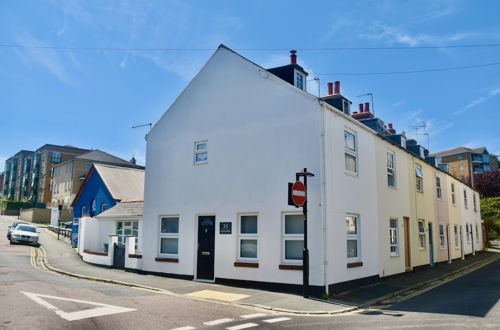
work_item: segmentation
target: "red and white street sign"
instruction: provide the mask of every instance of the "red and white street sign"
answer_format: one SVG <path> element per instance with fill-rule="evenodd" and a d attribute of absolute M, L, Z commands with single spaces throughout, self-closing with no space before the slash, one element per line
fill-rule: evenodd
<path fill-rule="evenodd" d="M 304 185 L 301 181 L 297 181 L 293 184 L 292 189 L 292 191 L 291 196 L 292 200 L 296 206 L 301 206 L 305 203 L 306 199 L 306 190 Z"/>

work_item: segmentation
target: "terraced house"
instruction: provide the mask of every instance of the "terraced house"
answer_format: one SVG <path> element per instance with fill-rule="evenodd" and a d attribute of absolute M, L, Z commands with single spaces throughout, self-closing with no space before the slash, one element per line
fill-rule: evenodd
<path fill-rule="evenodd" d="M 482 248 L 480 219 L 477 192 L 456 179 L 440 167 L 439 158 L 428 156 L 428 151 L 373 115 L 368 104 L 361 104 L 357 111 L 351 112 L 351 103 L 341 92 L 339 82 L 329 83 L 327 96 L 319 98 L 307 92 L 307 72 L 297 62 L 297 52 L 291 51 L 290 63 L 277 68 L 265 69 L 221 45 L 147 135 L 147 151 L 142 238 L 133 258 L 141 258 L 133 267 L 146 272 L 163 273 L 197 280 L 296 289 L 302 284 L 302 252 L 304 244 L 303 216 L 301 211 L 287 204 L 287 182 L 295 181 L 295 173 L 305 168 L 316 175 L 308 184 L 308 229 L 310 257 L 310 282 L 315 293 L 342 291 L 356 285 L 373 282 L 383 277 L 442 262 L 449 262 Z"/>

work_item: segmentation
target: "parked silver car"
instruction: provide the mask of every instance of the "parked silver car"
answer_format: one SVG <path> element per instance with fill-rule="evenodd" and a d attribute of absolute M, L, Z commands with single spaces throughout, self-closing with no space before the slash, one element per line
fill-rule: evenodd
<path fill-rule="evenodd" d="M 38 245 L 39 239 L 39 235 L 36 227 L 32 225 L 24 224 L 18 224 L 12 232 L 10 238 L 10 244 L 21 243 L 26 243 L 32 245 Z"/>
<path fill-rule="evenodd" d="M 22 224 L 28 224 L 27 222 L 23 221 L 16 221 L 12 223 L 13 224 L 8 227 L 7 236 L 7 237 L 10 241 L 10 237 L 12 232 L 17 226 L 17 225 Z"/>

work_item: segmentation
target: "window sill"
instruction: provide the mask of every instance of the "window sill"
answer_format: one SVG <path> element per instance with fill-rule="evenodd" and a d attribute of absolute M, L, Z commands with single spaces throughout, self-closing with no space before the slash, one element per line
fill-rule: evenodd
<path fill-rule="evenodd" d="M 236 261 L 238 262 L 234 262 L 234 267 L 254 268 L 259 268 L 259 263 L 257 262 L 242 262 Z"/>
<path fill-rule="evenodd" d="M 106 252 L 101 252 L 89 250 L 84 250 L 84 253 L 93 255 L 104 256 L 108 256 L 108 253 Z"/>
<path fill-rule="evenodd" d="M 359 178 L 359 173 L 352 172 L 345 170 L 345 174 L 350 176 L 352 177 Z"/>
<path fill-rule="evenodd" d="M 155 258 L 155 261 L 157 262 L 161 262 L 178 263 L 179 261 L 179 259 L 177 258 L 166 258 L 159 257 Z"/>
<path fill-rule="evenodd" d="M 347 268 L 352 268 L 361 267 L 363 266 L 363 262 L 349 262 L 351 263 L 347 263 Z"/>
<path fill-rule="evenodd" d="M 396 257 L 400 257 L 400 255 L 398 254 L 391 254 L 390 256 L 391 258 Z"/>
<path fill-rule="evenodd" d="M 387 186 L 387 188 L 395 190 L 397 190 L 397 186 Z"/>
<path fill-rule="evenodd" d="M 303 270 L 303 266 L 301 265 L 294 265 L 280 264 L 279 267 L 280 270 Z"/>
<path fill-rule="evenodd" d="M 142 259 L 142 255 L 138 254 L 129 254 L 128 257 L 131 258 Z"/>

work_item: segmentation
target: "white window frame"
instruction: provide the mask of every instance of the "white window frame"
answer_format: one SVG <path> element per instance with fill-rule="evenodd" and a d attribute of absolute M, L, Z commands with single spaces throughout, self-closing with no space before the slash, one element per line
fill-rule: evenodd
<path fill-rule="evenodd" d="M 355 262 L 360 261 L 362 260 L 361 255 L 361 225 L 360 216 L 359 214 L 347 213 L 345 216 L 346 222 L 347 224 L 347 217 L 355 217 L 356 221 L 356 234 L 351 234 L 347 233 L 347 227 L 346 230 L 346 255 L 345 255 L 348 262 Z M 350 240 L 356 240 L 357 244 L 357 255 L 358 256 L 349 258 L 347 255 L 347 241 L 349 241 Z"/>
<path fill-rule="evenodd" d="M 84 216 L 86 213 L 86 205 L 82 205 L 84 206 L 81 206 L 81 216 Z"/>
<path fill-rule="evenodd" d="M 458 225 L 455 224 L 454 227 L 454 238 L 455 248 L 459 249 L 459 230 Z"/>
<path fill-rule="evenodd" d="M 126 242 L 126 237 L 130 237 L 132 236 L 137 238 L 139 235 L 139 221 L 135 220 L 122 220 L 120 221 L 116 221 L 115 228 L 115 232 L 118 238 L 118 244 L 125 244 Z M 127 229 L 131 231 L 131 235 L 126 235 L 125 232 Z M 137 236 L 133 235 L 133 231 L 137 231 Z M 134 223 L 138 224 L 137 225 L 137 229 L 134 229 Z M 121 223 L 121 227 L 119 231 L 118 229 L 119 223 Z M 127 226 L 126 223 L 131 223 Z M 120 236 L 122 240 L 120 243 Z M 121 231 L 121 234 L 118 232 Z"/>
<path fill-rule="evenodd" d="M 358 137 L 357 133 L 349 129 L 345 128 L 344 129 L 344 163 L 348 154 L 349 155 L 355 158 L 355 170 L 354 172 L 346 168 L 346 165 L 344 164 L 345 172 L 346 173 L 350 175 L 358 176 L 359 174 L 358 148 Z M 348 147 L 346 141 L 346 134 L 351 134 L 354 138 L 354 150 Z"/>
<path fill-rule="evenodd" d="M 464 206 L 467 210 L 468 208 L 468 203 L 467 192 L 465 188 L 463 190 L 464 204 Z"/>
<path fill-rule="evenodd" d="M 479 243 L 479 234 L 478 225 L 476 222 L 475 226 L 476 238 L 476 243 Z"/>
<path fill-rule="evenodd" d="M 425 220 L 418 220 L 417 224 L 417 228 L 419 240 L 419 250 L 425 250 L 426 242 L 425 224 Z M 419 224 L 422 223 L 422 231 L 420 231 L 420 227 Z"/>
<path fill-rule="evenodd" d="M 443 199 L 442 192 L 441 178 L 440 177 L 436 175 L 435 179 L 436 189 L 436 196 L 437 200 L 441 200 Z"/>
<path fill-rule="evenodd" d="M 259 232 L 259 218 L 258 213 L 242 213 L 238 215 L 238 249 L 237 260 L 241 261 L 252 262 L 258 262 L 259 252 L 258 250 L 259 242 L 258 236 Z M 256 257 L 241 257 L 241 240 L 257 240 L 257 253 Z M 257 217 L 257 233 L 241 233 L 242 228 L 241 219 L 245 216 L 253 216 Z"/>
<path fill-rule="evenodd" d="M 456 201 L 455 184 L 453 183 L 451 183 L 451 195 L 452 199 L 451 197 L 452 203 L 454 205 L 456 205 Z"/>
<path fill-rule="evenodd" d="M 396 156 L 395 152 L 391 151 L 387 151 L 387 183 L 388 187 L 393 188 L 397 188 L 396 171 Z M 389 185 L 389 177 L 392 176 L 393 178 L 393 185 Z"/>
<path fill-rule="evenodd" d="M 443 224 L 439 224 L 439 235 L 440 249 L 445 249 L 446 247 L 445 230 L 445 225 Z"/>
<path fill-rule="evenodd" d="M 399 230 L 398 225 L 399 227 L 399 222 L 397 218 L 390 218 L 389 221 L 389 237 L 390 255 L 393 256 L 399 256 Z M 396 225 L 395 227 L 391 227 L 391 220 L 395 220 Z M 395 237 L 396 242 L 394 245 L 392 242 L 392 237 Z M 393 246 L 395 249 L 395 251 L 392 250 Z"/>
<path fill-rule="evenodd" d="M 416 185 L 415 187 L 418 192 L 423 192 L 424 189 L 423 184 L 423 173 L 422 168 L 420 165 L 416 165 L 415 168 L 415 181 Z M 420 185 L 420 189 L 419 187 Z"/>
<path fill-rule="evenodd" d="M 107 207 L 107 204 L 105 203 L 101 203 L 101 208 L 99 209 L 101 209 L 100 213 L 104 213 L 102 212 L 106 211 Z"/>
<path fill-rule="evenodd" d="M 56 163 L 54 164 L 60 163 L 61 159 L 61 153 L 59 152 L 52 152 L 51 163 Z"/>
<path fill-rule="evenodd" d="M 161 215 L 159 218 L 159 228 L 158 233 L 159 231 L 158 250 L 158 255 L 162 257 L 173 258 L 178 258 L 179 254 L 180 238 L 179 231 L 180 233 L 180 216 L 178 215 Z M 161 250 L 161 239 L 164 238 L 172 238 L 177 239 L 177 254 L 162 253 Z M 178 223 L 178 232 L 176 233 L 162 233 L 161 231 L 162 219 L 177 219 Z"/>
<path fill-rule="evenodd" d="M 282 261 L 284 264 L 303 265 L 303 260 L 287 259 L 286 258 L 286 241 L 291 240 L 289 241 L 293 240 L 304 241 L 304 234 L 286 234 L 285 229 L 286 229 L 285 224 L 287 215 L 303 215 L 303 213 L 301 212 L 286 212 L 282 213 Z"/>
<path fill-rule="evenodd" d="M 473 197 L 473 208 L 474 212 L 478 212 L 477 205 L 477 203 L 476 194 L 472 193 Z"/>
<path fill-rule="evenodd" d="M 207 164 L 208 162 L 208 140 L 204 140 L 202 141 L 198 141 L 194 142 L 194 155 L 193 164 L 198 165 L 203 164 Z M 197 155 L 202 153 L 206 153 L 206 160 L 201 161 L 197 161 Z M 198 146 L 203 144 L 205 145 L 205 149 L 202 149 L 198 150 Z"/>
<path fill-rule="evenodd" d="M 295 69 L 294 72 L 294 86 L 304 91 L 307 91 L 307 85 L 306 87 L 307 79 L 307 78 L 305 74 Z M 302 77 L 303 85 L 301 89 L 299 86 L 298 86 L 297 75 L 299 75 Z"/>

